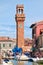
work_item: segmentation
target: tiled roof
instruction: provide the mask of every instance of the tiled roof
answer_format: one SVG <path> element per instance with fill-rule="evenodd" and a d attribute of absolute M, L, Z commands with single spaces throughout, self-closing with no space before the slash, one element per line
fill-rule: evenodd
<path fill-rule="evenodd" d="M 15 42 L 16 44 L 16 39 L 14 38 L 4 37 L 0 37 L 0 41 L 5 41 L 10 42 L 8 41 Z M 24 43 L 27 43 L 30 44 L 28 43 L 32 44 L 32 39 L 28 38 L 25 38 L 24 41 Z"/>
<path fill-rule="evenodd" d="M 30 44 L 28 43 L 32 43 L 32 39 L 28 38 L 23 39 L 26 41 L 23 42 Z"/>
<path fill-rule="evenodd" d="M 6 37 L 0 37 L 0 41 L 15 41 L 16 43 L 16 40 L 12 38 Z"/>
<path fill-rule="evenodd" d="M 39 24 L 43 24 L 43 20 L 32 24 L 30 27 L 31 28 L 36 25 Z"/>

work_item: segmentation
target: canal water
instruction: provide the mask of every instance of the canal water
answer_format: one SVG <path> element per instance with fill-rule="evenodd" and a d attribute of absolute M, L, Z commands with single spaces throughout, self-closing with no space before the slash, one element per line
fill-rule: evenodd
<path fill-rule="evenodd" d="M 34 62 L 24 61 L 20 61 L 12 60 L 13 64 L 16 65 L 40 65 L 38 63 Z"/>

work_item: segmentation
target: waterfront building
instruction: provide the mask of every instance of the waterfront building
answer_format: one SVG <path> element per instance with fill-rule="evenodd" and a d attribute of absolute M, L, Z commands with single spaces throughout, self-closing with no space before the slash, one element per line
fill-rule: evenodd
<path fill-rule="evenodd" d="M 31 29 L 32 27 L 32 38 L 35 39 L 35 43 L 37 41 L 42 47 L 43 45 L 43 21 L 42 21 L 35 23 L 30 26 Z M 38 41 L 40 38 L 40 44 Z"/>
<path fill-rule="evenodd" d="M 0 46 L 1 52 L 11 50 L 16 46 L 16 40 L 8 37 L 0 37 Z"/>
<path fill-rule="evenodd" d="M 36 47 L 37 48 L 40 50 L 42 55 L 43 55 L 43 21 L 38 21 L 40 22 L 35 23 L 30 26 L 31 29 L 32 27 L 32 37 L 34 40 L 34 44 Z"/>
<path fill-rule="evenodd" d="M 1 52 L 5 51 L 4 52 L 6 51 L 7 52 L 13 49 L 16 45 L 16 39 L 14 38 L 4 37 L 0 37 L 0 46 Z M 25 38 L 24 41 L 25 52 L 30 51 L 30 50 L 32 46 L 32 39 L 28 38 Z"/>

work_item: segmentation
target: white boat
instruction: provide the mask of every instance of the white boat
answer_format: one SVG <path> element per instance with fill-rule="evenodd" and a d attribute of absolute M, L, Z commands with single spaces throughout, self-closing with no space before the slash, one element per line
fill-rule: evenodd
<path fill-rule="evenodd" d="M 37 58 L 39 57 L 35 58 L 29 58 L 29 60 L 33 60 L 33 62 L 37 62 L 38 61 L 43 60 L 43 58 Z"/>
<path fill-rule="evenodd" d="M 13 62 L 10 61 L 6 63 L 4 60 L 2 63 L 2 65 L 14 65 Z"/>
<path fill-rule="evenodd" d="M 15 58 L 16 60 L 25 61 L 31 61 L 36 62 L 40 60 L 43 60 L 43 58 L 37 58 L 39 57 L 35 58 L 29 57 L 23 54 L 20 56 L 21 55 L 16 55 Z"/>
<path fill-rule="evenodd" d="M 15 59 L 18 60 L 23 60 L 21 61 L 25 60 L 24 61 L 29 59 L 28 56 L 27 56 L 23 54 L 21 55 L 16 55 Z"/>
<path fill-rule="evenodd" d="M 35 62 L 39 60 L 38 56 L 37 58 L 29 58 L 30 61 L 33 60 L 31 61 Z"/>

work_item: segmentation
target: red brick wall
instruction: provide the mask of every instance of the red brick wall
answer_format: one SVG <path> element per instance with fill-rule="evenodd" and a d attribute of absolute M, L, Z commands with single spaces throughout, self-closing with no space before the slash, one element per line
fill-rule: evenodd
<path fill-rule="evenodd" d="M 43 24 L 39 24 L 38 26 L 37 24 L 36 31 L 36 37 L 40 36 L 41 29 L 43 29 Z"/>
<path fill-rule="evenodd" d="M 24 44 L 24 22 L 22 21 L 18 21 L 17 24 L 17 41 L 18 47 L 22 47 Z M 22 25 L 22 27 L 19 26 Z"/>

